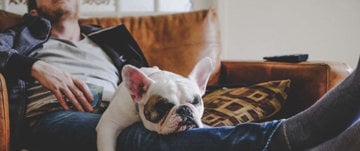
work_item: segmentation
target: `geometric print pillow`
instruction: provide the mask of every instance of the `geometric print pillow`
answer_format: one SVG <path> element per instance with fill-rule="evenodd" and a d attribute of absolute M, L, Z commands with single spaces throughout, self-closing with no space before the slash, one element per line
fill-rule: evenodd
<path fill-rule="evenodd" d="M 279 111 L 287 98 L 287 92 L 290 87 L 291 80 L 279 80 L 275 81 L 272 81 L 261 83 L 246 87 L 223 89 L 216 90 L 205 95 L 203 98 L 205 110 L 202 118 L 202 122 L 207 125 L 215 127 L 220 126 L 228 126 L 265 119 L 270 117 Z"/>

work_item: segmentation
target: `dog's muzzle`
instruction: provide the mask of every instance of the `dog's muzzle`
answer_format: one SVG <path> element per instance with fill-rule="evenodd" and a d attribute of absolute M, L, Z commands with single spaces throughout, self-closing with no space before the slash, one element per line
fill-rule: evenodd
<path fill-rule="evenodd" d="M 182 130 L 186 130 L 192 128 L 197 128 L 200 126 L 195 121 L 193 116 L 193 112 L 189 106 L 183 105 L 184 106 L 180 106 L 176 111 L 177 114 L 182 118 L 182 122 L 179 123 L 178 128 Z"/>

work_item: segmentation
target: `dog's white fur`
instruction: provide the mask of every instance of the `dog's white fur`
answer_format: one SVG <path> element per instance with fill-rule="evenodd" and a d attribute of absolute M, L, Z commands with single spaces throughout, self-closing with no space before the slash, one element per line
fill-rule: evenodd
<path fill-rule="evenodd" d="M 185 130 L 190 127 L 178 124 L 182 122 L 182 118 L 176 114 L 176 110 L 181 106 L 186 106 L 190 108 L 192 112 L 193 120 L 198 127 L 202 127 L 201 118 L 204 109 L 201 97 L 205 92 L 208 79 L 214 68 L 210 58 L 204 58 L 197 63 L 188 77 L 186 78 L 177 74 L 156 68 L 143 68 L 139 69 L 133 66 L 129 65 L 124 66 L 122 73 L 123 82 L 120 85 L 108 107 L 102 116 L 97 126 L 97 145 L 99 151 L 115 151 L 117 138 L 122 130 L 136 122 L 141 120 L 146 128 L 161 134 L 167 134 Z M 153 96 L 161 96 L 174 105 L 164 118 L 160 120 L 163 122 L 154 123 L 146 119 L 144 113 L 144 107 L 147 102 Z M 199 96 L 199 104 L 193 104 L 194 96 Z M 136 108 L 136 103 L 138 106 L 138 111 Z"/>

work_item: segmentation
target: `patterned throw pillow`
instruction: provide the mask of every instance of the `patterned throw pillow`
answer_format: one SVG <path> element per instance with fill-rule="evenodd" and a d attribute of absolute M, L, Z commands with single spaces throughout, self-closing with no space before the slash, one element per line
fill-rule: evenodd
<path fill-rule="evenodd" d="M 228 89 L 224 89 L 216 90 L 207 94 L 203 98 L 205 107 L 205 111 L 201 121 L 207 125 L 216 127 L 219 126 L 228 126 L 237 124 L 265 119 L 275 114 L 280 110 L 282 105 L 287 98 L 287 94 L 286 92 L 290 86 L 290 80 L 279 80 L 277 81 L 272 81 L 261 83 L 247 87 L 234 88 Z"/>

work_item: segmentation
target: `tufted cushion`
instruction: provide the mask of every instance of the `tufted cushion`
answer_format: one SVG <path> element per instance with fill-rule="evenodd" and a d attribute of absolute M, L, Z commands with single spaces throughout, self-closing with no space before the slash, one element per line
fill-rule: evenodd
<path fill-rule="evenodd" d="M 263 120 L 273 115 L 278 112 L 281 108 L 284 102 L 287 98 L 287 91 L 290 86 L 290 80 L 280 80 L 276 81 L 272 81 L 256 84 L 248 87 L 244 87 L 227 89 L 220 89 L 205 95 L 203 98 L 205 107 L 205 111 L 202 120 L 205 124 L 212 126 L 226 126 L 235 125 L 241 123 Z"/>

